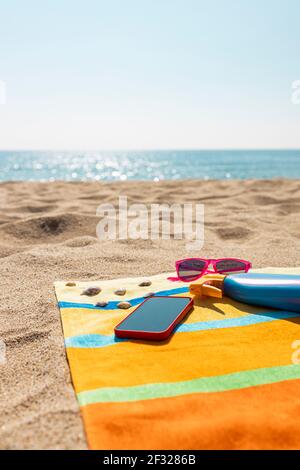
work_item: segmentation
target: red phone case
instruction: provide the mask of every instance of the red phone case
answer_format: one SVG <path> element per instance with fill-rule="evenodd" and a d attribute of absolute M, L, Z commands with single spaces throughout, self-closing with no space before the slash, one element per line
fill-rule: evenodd
<path fill-rule="evenodd" d="M 124 338 L 143 339 L 148 340 L 161 341 L 165 339 L 170 335 L 177 324 L 185 317 L 188 312 L 193 306 L 193 299 L 187 296 L 179 298 L 187 298 L 191 301 L 188 304 L 178 315 L 168 327 L 166 330 L 158 332 L 142 331 L 127 330 L 123 330 L 117 331 L 118 327 L 130 316 L 134 314 L 145 302 L 151 299 L 151 297 L 142 302 L 139 306 L 124 319 L 115 327 L 115 335 L 120 338 Z M 159 296 L 159 298 L 171 298 L 168 296 Z M 172 296 L 173 298 L 177 296 Z"/>

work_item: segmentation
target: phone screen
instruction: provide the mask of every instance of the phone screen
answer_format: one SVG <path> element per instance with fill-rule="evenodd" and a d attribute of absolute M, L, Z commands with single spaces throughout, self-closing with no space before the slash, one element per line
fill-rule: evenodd
<path fill-rule="evenodd" d="M 116 329 L 116 331 L 130 331 L 153 332 L 153 333 L 165 331 L 187 306 L 191 301 L 191 299 L 186 297 L 181 298 L 179 297 L 158 297 L 152 297 L 148 299 L 122 322 Z"/>

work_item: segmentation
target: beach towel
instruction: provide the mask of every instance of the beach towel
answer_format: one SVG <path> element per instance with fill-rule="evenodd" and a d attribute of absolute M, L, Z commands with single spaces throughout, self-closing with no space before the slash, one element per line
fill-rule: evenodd
<path fill-rule="evenodd" d="M 114 327 L 144 300 L 145 294 L 187 296 L 188 284 L 167 281 L 168 273 L 150 277 L 151 286 L 139 287 L 142 278 L 117 279 L 94 282 L 77 282 L 68 286 L 63 282 L 55 282 L 55 288 L 63 326 L 67 356 L 90 449 L 288 449 L 300 447 L 300 315 L 294 312 L 286 312 L 240 304 L 227 298 L 219 299 L 206 298 L 196 299 L 194 308 L 166 342 L 160 343 L 114 338 Z M 89 286 L 99 286 L 102 291 L 92 298 L 80 293 Z M 121 301 L 129 301 L 133 306 L 127 310 L 120 310 L 116 305 Z M 268 272 L 300 273 L 300 271 L 271 268 Z M 113 293 L 120 287 L 126 288 L 126 294 L 121 297 Z M 101 300 L 109 301 L 106 307 L 94 306 Z"/>

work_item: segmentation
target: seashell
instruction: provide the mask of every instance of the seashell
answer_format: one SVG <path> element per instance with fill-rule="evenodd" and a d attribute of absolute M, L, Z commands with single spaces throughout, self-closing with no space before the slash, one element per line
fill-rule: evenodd
<path fill-rule="evenodd" d="M 155 293 L 151 292 L 144 294 L 144 296 L 142 297 L 146 298 L 151 297 L 155 295 Z"/>
<path fill-rule="evenodd" d="M 76 286 L 76 283 L 74 282 L 67 282 L 65 285 L 68 287 L 72 287 Z"/>
<path fill-rule="evenodd" d="M 126 291 L 126 289 L 124 288 L 118 288 L 120 289 L 116 289 L 114 292 L 115 295 L 119 295 L 121 296 L 125 295 Z"/>
<path fill-rule="evenodd" d="M 81 294 L 81 295 L 92 296 L 98 295 L 101 291 L 101 288 L 94 286 L 92 287 L 90 287 L 84 290 Z"/>
<path fill-rule="evenodd" d="M 108 303 L 107 301 L 100 301 L 96 303 L 95 306 L 98 307 L 105 307 L 109 304 Z"/>
<path fill-rule="evenodd" d="M 153 283 L 149 280 L 145 280 L 143 281 L 138 285 L 141 287 L 146 287 L 151 285 Z"/>
<path fill-rule="evenodd" d="M 127 309 L 131 307 L 132 306 L 129 302 L 125 301 L 118 303 L 117 306 L 118 308 L 123 309 Z"/>

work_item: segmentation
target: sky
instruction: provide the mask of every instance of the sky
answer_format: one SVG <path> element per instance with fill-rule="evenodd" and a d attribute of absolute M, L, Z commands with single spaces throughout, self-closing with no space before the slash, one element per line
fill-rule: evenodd
<path fill-rule="evenodd" d="M 25 0 L 0 0 L 0 149 L 55 149 L 64 150 L 145 149 L 300 148 L 300 105 L 292 102 L 292 83 L 300 78 L 300 0 L 74 0 Z"/>

